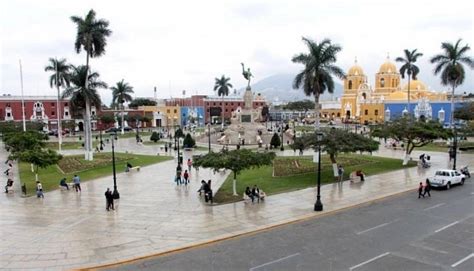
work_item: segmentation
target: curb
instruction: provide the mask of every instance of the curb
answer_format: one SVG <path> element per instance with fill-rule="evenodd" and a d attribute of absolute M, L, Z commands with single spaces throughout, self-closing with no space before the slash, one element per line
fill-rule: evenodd
<path fill-rule="evenodd" d="M 279 222 L 277 224 L 273 224 L 245 232 L 222 237 L 193 244 L 180 247 L 166 251 L 151 254 L 134 258 L 122 260 L 114 263 L 99 265 L 88 267 L 71 269 L 80 271 L 85 270 L 98 270 L 111 267 L 125 265 L 134 262 L 150 258 L 161 257 L 171 255 L 180 252 L 200 247 L 205 247 L 215 243 L 238 238 L 240 237 L 253 235 L 271 230 L 275 228 L 297 223 L 303 222 L 310 219 L 318 217 L 323 217 L 345 211 L 350 209 L 367 205 L 392 198 L 400 196 L 409 192 L 418 190 L 411 188 L 407 190 L 397 192 L 393 194 L 386 195 L 363 202 L 333 210 L 328 211 L 321 213 L 316 213 L 308 214 Z"/>

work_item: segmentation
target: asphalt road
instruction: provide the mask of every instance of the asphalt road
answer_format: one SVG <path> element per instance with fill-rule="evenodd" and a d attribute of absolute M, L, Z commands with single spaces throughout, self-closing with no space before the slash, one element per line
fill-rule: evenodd
<path fill-rule="evenodd" d="M 449 190 L 433 190 L 431 198 L 417 199 L 417 191 L 326 216 L 284 226 L 267 231 L 163 256 L 146 259 L 126 265 L 116 266 L 109 269 L 118 270 L 247 270 L 253 271 L 272 270 L 418 270 L 474 270 L 474 181 L 471 177 L 463 186 L 456 186 Z"/>

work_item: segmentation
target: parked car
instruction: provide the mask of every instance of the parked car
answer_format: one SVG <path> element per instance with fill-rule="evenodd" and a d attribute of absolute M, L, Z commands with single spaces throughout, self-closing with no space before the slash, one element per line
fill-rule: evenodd
<path fill-rule="evenodd" d="M 448 189 L 450 189 L 452 185 L 458 184 L 463 185 L 466 178 L 466 176 L 458 171 L 454 170 L 443 169 L 441 170 L 437 170 L 434 176 L 429 178 L 428 179 L 432 187 L 442 187 Z"/>

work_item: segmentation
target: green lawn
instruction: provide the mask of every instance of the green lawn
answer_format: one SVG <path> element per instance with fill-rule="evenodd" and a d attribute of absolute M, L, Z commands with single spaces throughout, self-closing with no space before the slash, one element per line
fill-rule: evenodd
<path fill-rule="evenodd" d="M 78 174 L 82 182 L 87 181 L 101 177 L 112 175 L 112 162 L 111 153 L 94 154 L 94 161 L 84 161 L 83 155 L 71 156 L 66 156 L 56 165 L 51 166 L 44 169 L 39 169 L 39 179 L 43 186 L 43 190 L 48 191 L 58 189 L 59 181 L 62 177 L 66 177 L 70 183 L 74 174 Z M 162 156 L 155 156 L 131 154 L 120 153 L 116 153 L 116 171 L 119 173 L 124 172 L 126 162 L 130 162 L 134 166 L 144 166 L 172 159 L 172 157 Z M 32 196 L 35 192 L 35 177 L 31 170 L 30 164 L 21 162 L 19 168 L 21 182 L 26 184 L 28 195 Z"/>
<path fill-rule="evenodd" d="M 297 190 L 316 186 L 317 178 L 315 173 L 317 164 L 312 163 L 312 157 L 277 157 L 276 160 L 283 160 L 281 164 L 290 164 L 297 160 L 299 161 L 299 166 L 304 173 L 289 176 L 273 177 L 273 166 L 265 166 L 260 168 L 243 171 L 237 178 L 237 192 L 240 196 L 234 197 L 232 194 L 232 184 L 233 174 L 230 174 L 222 186 L 215 195 L 215 201 L 219 203 L 227 203 L 241 200 L 246 187 L 252 187 L 256 184 L 260 188 L 264 190 L 268 195 Z M 343 166 L 345 170 L 344 176 L 347 180 L 351 172 L 360 169 L 368 176 L 394 170 L 416 166 L 416 162 L 411 162 L 406 166 L 402 166 L 402 161 L 398 159 L 385 158 L 366 155 L 342 154 L 344 155 L 339 155 L 338 160 Z M 329 183 L 334 182 L 331 163 L 328 156 L 323 156 L 321 166 L 321 179 L 322 183 Z M 286 169 L 282 169 L 287 172 L 292 172 Z"/>
<path fill-rule="evenodd" d="M 449 145 L 446 144 L 446 142 L 432 142 L 434 143 L 430 143 L 422 147 L 417 148 L 414 150 L 428 151 L 447 152 L 449 151 Z M 457 143 L 459 148 L 465 147 L 469 147 L 473 148 L 474 146 L 474 142 L 462 141 Z M 474 152 L 471 150 L 467 152 Z"/>
<path fill-rule="evenodd" d="M 63 142 L 61 146 L 63 150 L 79 149 L 83 149 L 82 144 L 84 142 Z M 58 142 L 47 142 L 45 147 L 57 151 L 58 147 Z"/>

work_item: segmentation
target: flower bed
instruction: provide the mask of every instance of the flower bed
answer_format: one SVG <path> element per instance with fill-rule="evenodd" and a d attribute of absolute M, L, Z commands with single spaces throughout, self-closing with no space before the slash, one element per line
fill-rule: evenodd
<path fill-rule="evenodd" d="M 94 161 L 85 161 L 82 157 L 76 156 L 64 156 L 58 163 L 58 167 L 66 174 L 72 173 L 103 166 L 110 164 L 112 161 L 112 155 L 108 153 L 104 153 L 100 154 L 94 154 Z M 115 158 L 116 163 L 134 158 L 130 155 L 123 155 L 123 154 L 119 156 L 117 154 Z"/>

